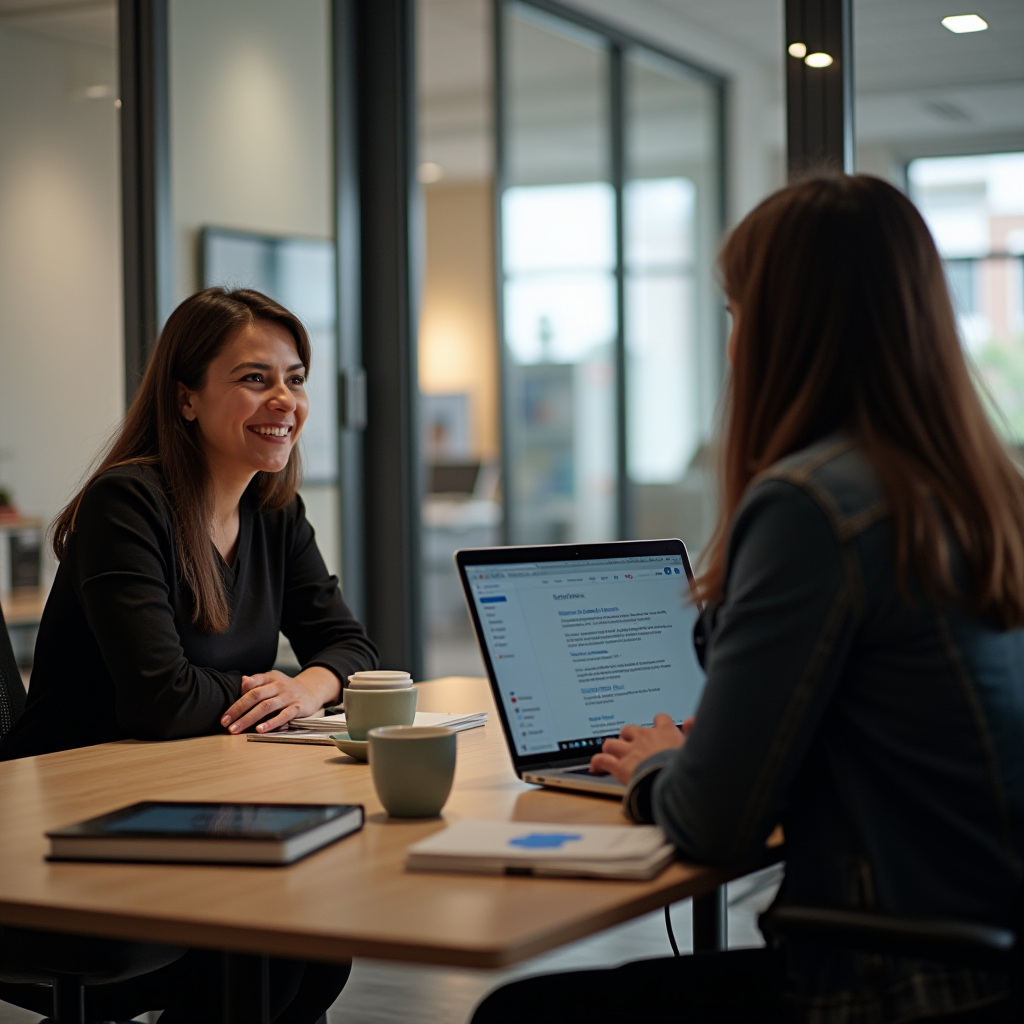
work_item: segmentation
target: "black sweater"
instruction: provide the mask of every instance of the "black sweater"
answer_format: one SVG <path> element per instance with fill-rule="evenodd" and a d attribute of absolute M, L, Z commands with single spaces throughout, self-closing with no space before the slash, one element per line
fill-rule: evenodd
<path fill-rule="evenodd" d="M 0 746 L 0 761 L 125 738 L 167 739 L 221 732 L 219 719 L 240 694 L 241 677 L 273 668 L 280 630 L 288 637 L 302 666 L 325 665 L 341 678 L 377 666 L 377 651 L 343 601 L 336 578 L 328 574 L 299 497 L 282 511 L 261 510 L 251 487 L 241 499 L 238 551 L 232 568 L 220 562 L 229 602 L 230 625 L 223 634 L 206 634 L 191 623 L 192 594 L 181 578 L 172 512 L 160 474 L 152 468 L 132 467 L 109 470 L 92 484 L 81 503 L 78 520 L 42 616 L 26 709 Z"/>

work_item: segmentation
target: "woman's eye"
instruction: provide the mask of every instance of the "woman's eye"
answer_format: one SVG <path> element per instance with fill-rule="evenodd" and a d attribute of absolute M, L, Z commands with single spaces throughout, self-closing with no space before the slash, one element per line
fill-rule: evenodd
<path fill-rule="evenodd" d="M 304 377 L 300 376 L 295 376 L 290 379 L 291 386 L 303 387 L 306 381 Z"/>
<path fill-rule="evenodd" d="M 244 376 L 241 380 L 245 382 L 262 383 L 263 381 L 263 376 L 259 373 L 252 373 Z"/>

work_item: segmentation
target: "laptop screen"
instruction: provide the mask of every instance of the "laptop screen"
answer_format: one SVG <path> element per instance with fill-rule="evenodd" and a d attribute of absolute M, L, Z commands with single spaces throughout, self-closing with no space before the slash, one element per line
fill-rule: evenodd
<path fill-rule="evenodd" d="M 617 735 L 625 724 L 650 725 L 658 712 L 668 712 L 678 724 L 695 712 L 705 678 L 694 651 L 692 631 L 698 612 L 690 597 L 687 566 L 681 553 L 663 553 L 583 560 L 520 562 L 464 565 L 465 581 L 490 661 L 517 761 L 589 755 L 599 750 L 603 738 Z"/>

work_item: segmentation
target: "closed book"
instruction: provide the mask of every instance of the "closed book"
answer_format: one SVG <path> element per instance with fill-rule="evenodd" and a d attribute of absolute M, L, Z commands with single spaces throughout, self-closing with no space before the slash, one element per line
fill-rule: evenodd
<path fill-rule="evenodd" d="M 636 880 L 647 880 L 655 877 L 675 856 L 675 850 L 666 840 L 661 830 L 653 826 L 555 825 L 461 819 L 446 829 L 410 846 L 405 864 L 408 870 L 465 872 L 511 875 L 568 876 Z"/>
<path fill-rule="evenodd" d="M 49 860 L 130 861 L 176 863 L 221 863 L 267 865 L 287 865 L 362 828 L 365 809 L 360 805 L 181 802 L 144 801 L 46 834 L 51 844 Z"/>

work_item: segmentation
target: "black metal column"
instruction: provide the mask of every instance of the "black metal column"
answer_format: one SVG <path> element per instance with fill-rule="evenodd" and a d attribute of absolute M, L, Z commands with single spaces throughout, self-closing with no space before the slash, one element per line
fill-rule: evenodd
<path fill-rule="evenodd" d="M 821 170 L 854 171 L 853 63 L 852 56 L 852 0 L 785 0 L 788 167 L 791 180 L 803 174 Z M 827 54 L 832 60 L 826 67 L 813 66 L 818 54 Z"/>
<path fill-rule="evenodd" d="M 511 445 L 514 437 L 512 407 L 510 399 L 511 384 L 509 355 L 505 341 L 504 304 L 505 280 L 503 248 L 503 198 L 505 186 L 506 145 L 505 80 L 505 0 L 491 0 L 493 81 L 492 98 L 494 173 L 493 177 L 492 216 L 494 247 L 494 264 L 495 334 L 499 375 L 500 455 L 502 505 L 502 544 L 511 544 L 516 534 L 514 519 L 516 510 L 512 492 L 512 469 L 514 461 Z"/>
<path fill-rule="evenodd" d="M 727 949 L 727 887 L 723 885 L 711 892 L 693 898 L 692 909 L 693 952 L 712 952 Z"/>
<path fill-rule="evenodd" d="M 382 667 L 409 670 L 417 679 L 423 676 L 421 597 L 421 499 L 423 487 L 419 441 L 417 342 L 420 266 L 418 191 L 416 176 L 414 0 L 354 0 L 358 103 L 357 131 L 359 172 L 361 256 L 362 363 L 366 374 L 366 425 L 363 448 L 363 510 L 365 526 L 365 591 L 364 622 L 381 653 Z"/>
<path fill-rule="evenodd" d="M 618 540 L 633 538 L 632 494 L 628 462 L 628 413 L 627 372 L 626 286 L 625 211 L 624 197 L 627 171 L 626 166 L 625 106 L 626 102 L 623 47 L 613 44 L 609 53 L 610 168 L 611 180 L 615 193 L 615 263 L 616 317 L 615 355 L 616 375 L 616 527 Z"/>
<path fill-rule="evenodd" d="M 126 401 L 130 400 L 138 386 L 160 327 L 168 314 L 174 295 L 169 156 L 167 20 L 167 0 L 119 0 L 120 133 L 121 138 L 124 294 L 125 383 Z"/>
<path fill-rule="evenodd" d="M 332 0 L 332 40 L 334 160 L 334 225 L 336 244 L 336 279 L 338 342 L 338 372 L 340 539 L 343 593 L 357 618 L 365 616 L 365 539 L 363 505 L 363 435 L 366 425 L 366 379 L 362 364 L 361 263 L 358 115 L 358 92 L 355 0 Z"/>

